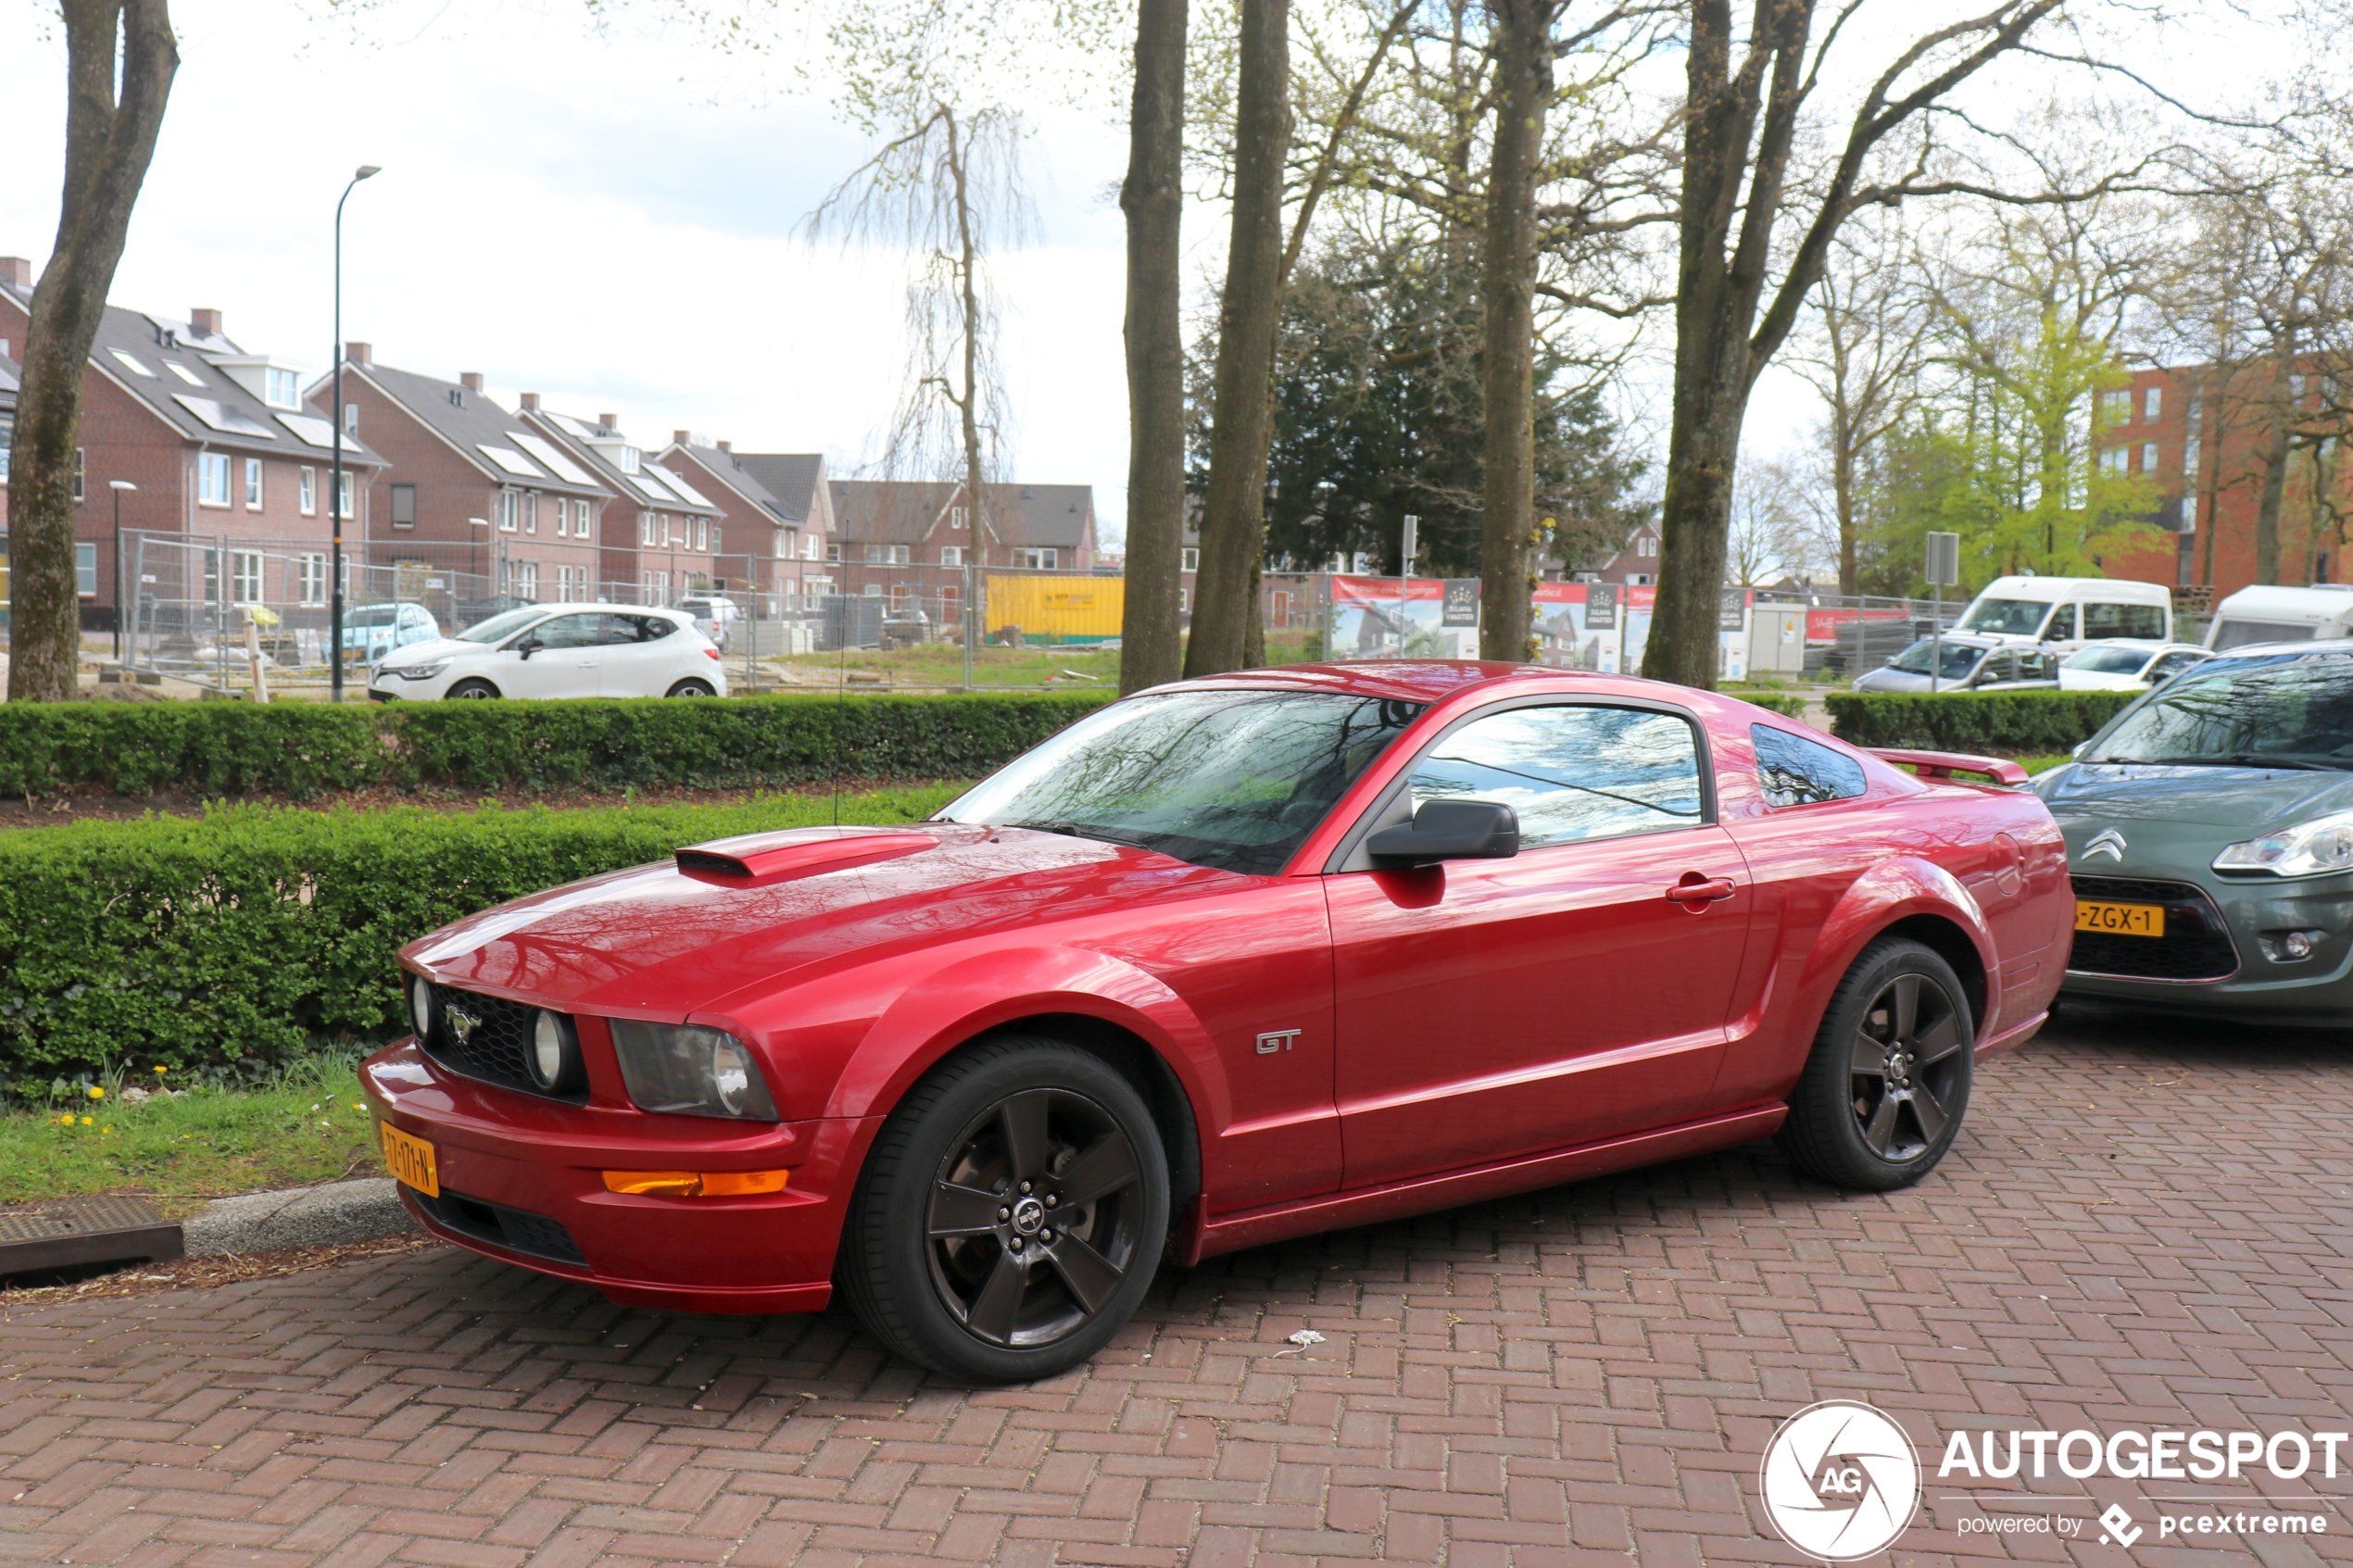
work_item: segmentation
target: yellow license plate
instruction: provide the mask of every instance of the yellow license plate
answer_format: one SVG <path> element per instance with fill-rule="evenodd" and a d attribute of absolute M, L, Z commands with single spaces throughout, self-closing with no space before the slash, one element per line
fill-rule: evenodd
<path fill-rule="evenodd" d="M 440 1197 L 434 1145 L 429 1142 L 407 1134 L 386 1123 L 379 1122 L 380 1142 L 386 1167 L 396 1180 L 430 1197 Z"/>
<path fill-rule="evenodd" d="M 2074 930 L 2158 938 L 2165 935 L 2165 913 L 2163 906 L 2082 900 L 2077 900 Z"/>

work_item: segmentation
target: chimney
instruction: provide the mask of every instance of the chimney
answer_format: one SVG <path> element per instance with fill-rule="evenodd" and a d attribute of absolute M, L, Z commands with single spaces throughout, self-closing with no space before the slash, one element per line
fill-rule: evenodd
<path fill-rule="evenodd" d="M 372 365 L 371 344 L 354 341 L 346 344 L 346 358 L 348 362 L 364 367 Z"/>
<path fill-rule="evenodd" d="M 196 332 L 209 336 L 218 336 L 222 334 L 222 314 L 218 308 L 195 307 L 191 310 L 190 325 Z"/>
<path fill-rule="evenodd" d="M 721 452 L 732 455 L 732 445 L 731 441 L 722 440 L 716 443 L 716 448 Z"/>
<path fill-rule="evenodd" d="M 31 264 L 28 258 L 14 257 L 0 257 L 0 283 L 29 291 L 34 286 L 34 275 Z"/>
<path fill-rule="evenodd" d="M 482 372 L 470 371 L 460 373 L 460 383 L 467 391 L 478 394 L 484 391 L 484 376 Z"/>
<path fill-rule="evenodd" d="M 692 433 L 684 429 L 673 430 L 673 444 L 680 446 L 687 446 L 691 445 L 690 437 Z"/>
<path fill-rule="evenodd" d="M 610 433 L 617 430 L 617 418 L 615 414 L 608 412 L 598 414 L 598 424 L 601 430 Z"/>
<path fill-rule="evenodd" d="M 520 395 L 520 407 L 523 411 L 539 412 L 541 404 L 540 395 L 535 392 L 526 392 Z"/>

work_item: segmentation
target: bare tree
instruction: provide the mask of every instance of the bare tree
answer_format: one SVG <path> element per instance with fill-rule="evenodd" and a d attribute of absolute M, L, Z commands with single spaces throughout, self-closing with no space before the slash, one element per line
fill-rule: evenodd
<path fill-rule="evenodd" d="M 85 367 L 125 243 L 127 227 L 153 156 L 179 59 L 166 0 L 61 0 L 68 68 L 66 164 L 58 230 L 31 305 L 10 477 L 12 639 L 8 696 L 12 700 L 57 701 L 74 697 L 81 644 L 74 561 L 74 472 Z"/>
<path fill-rule="evenodd" d="M 910 128 L 892 139 L 830 194 L 807 220 L 808 234 L 903 245 L 915 254 L 915 277 L 909 286 L 909 374 L 886 443 L 885 468 L 889 477 L 956 478 L 966 487 L 975 546 L 993 535 L 988 490 L 1003 430 L 1002 384 L 995 352 L 997 317 L 984 271 L 987 254 L 1025 242 L 1031 227 L 1030 209 L 1019 178 L 1017 153 L 1023 129 L 1016 115 L 994 107 L 965 113 L 937 100 Z"/>
<path fill-rule="evenodd" d="M 1181 673 L 1181 559 L 1185 506 L 1184 347 L 1181 317 L 1181 230 L 1188 0 L 1139 0 L 1128 171 L 1119 196 L 1127 225 L 1127 269 L 1125 332 L 1131 425 L 1121 690 L 1129 693 L 1174 680 Z"/>
<path fill-rule="evenodd" d="M 1185 664 L 1189 677 L 1243 668 L 1249 657 L 1264 532 L 1264 475 L 1271 422 L 1269 403 L 1284 253 L 1284 176 L 1291 130 L 1288 0 L 1243 0 L 1235 123 L 1232 213 L 1227 266 L 1220 310 L 1208 486 L 1203 504 L 1196 600 Z"/>
<path fill-rule="evenodd" d="M 1531 558 L 1539 538 L 1534 508 L 1533 416 L 1537 243 L 1536 198 L 1547 115 L 1554 91 L 1552 40 L 1554 0 L 1489 0 L 1497 99 L 1481 255 L 1484 492 L 1479 650 L 1483 659 L 1516 661 L 1531 657 Z"/>

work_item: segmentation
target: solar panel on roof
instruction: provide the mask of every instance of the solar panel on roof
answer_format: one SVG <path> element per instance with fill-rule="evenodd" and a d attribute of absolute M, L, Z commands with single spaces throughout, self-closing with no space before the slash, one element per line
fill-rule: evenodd
<path fill-rule="evenodd" d="M 594 483 L 593 476 L 551 443 L 535 434 L 517 433 L 510 437 L 515 445 L 523 449 L 559 477 L 575 483 L 587 484 Z"/>
<path fill-rule="evenodd" d="M 334 445 L 334 430 L 330 420 L 303 415 L 281 412 L 275 415 L 277 420 L 302 441 L 314 447 L 332 448 Z"/>
<path fill-rule="evenodd" d="M 125 368 L 143 378 L 155 379 L 155 372 L 134 356 L 121 349 L 109 349 L 109 354 Z"/>
<path fill-rule="evenodd" d="M 630 483 L 651 500 L 666 503 L 674 502 L 679 498 L 665 488 L 654 475 L 652 469 L 645 469 L 634 475 L 626 476 Z"/>
<path fill-rule="evenodd" d="M 168 359 L 163 362 L 170 371 L 187 384 L 201 388 L 206 387 L 209 384 L 180 361 Z"/>
<path fill-rule="evenodd" d="M 218 432 L 267 440 L 276 440 L 277 433 L 242 411 L 226 406 L 216 400 L 175 394 L 173 399 L 208 427 Z"/>
<path fill-rule="evenodd" d="M 498 468 L 509 473 L 519 477 L 544 478 L 545 474 L 521 453 L 507 447 L 486 443 L 476 443 L 476 449 Z"/>
<path fill-rule="evenodd" d="M 704 507 L 712 507 L 712 503 L 675 472 L 665 469 L 658 470 L 664 481 L 689 503 Z"/>

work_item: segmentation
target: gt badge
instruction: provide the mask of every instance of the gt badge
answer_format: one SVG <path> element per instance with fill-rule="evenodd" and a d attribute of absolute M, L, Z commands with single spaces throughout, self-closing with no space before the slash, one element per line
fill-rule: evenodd
<path fill-rule="evenodd" d="M 1259 1034 L 1256 1038 L 1256 1054 L 1268 1055 L 1290 1049 L 1302 1030 L 1295 1028 L 1287 1030 Z"/>

